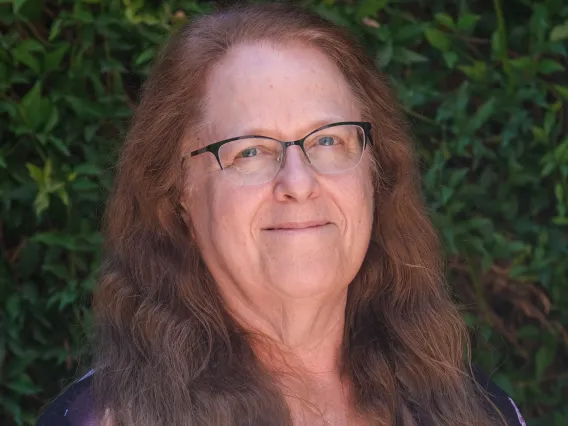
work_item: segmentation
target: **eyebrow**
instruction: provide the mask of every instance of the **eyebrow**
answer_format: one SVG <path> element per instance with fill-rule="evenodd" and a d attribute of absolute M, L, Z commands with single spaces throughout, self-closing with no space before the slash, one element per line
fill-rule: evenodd
<path fill-rule="evenodd" d="M 331 116 L 325 119 L 322 119 L 311 122 L 304 130 L 300 137 L 304 137 L 315 130 L 326 125 L 341 122 L 358 121 L 353 119 L 343 117 L 335 116 Z M 274 128 L 270 129 L 269 128 L 255 127 L 247 128 L 243 131 L 223 139 L 224 140 L 229 139 L 234 137 L 251 136 L 260 136 L 273 137 L 280 140 L 280 139 L 285 140 L 280 137 L 276 136 L 269 136 L 275 133 Z"/>

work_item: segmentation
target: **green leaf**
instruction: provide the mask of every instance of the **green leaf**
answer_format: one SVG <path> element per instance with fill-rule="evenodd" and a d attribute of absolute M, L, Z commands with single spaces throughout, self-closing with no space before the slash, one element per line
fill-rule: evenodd
<path fill-rule="evenodd" d="M 554 225 L 564 226 L 568 225 L 568 217 L 558 217 L 558 216 L 552 218 L 552 223 L 556 224 Z"/>
<path fill-rule="evenodd" d="M 557 122 L 557 113 L 551 110 L 546 112 L 545 116 L 544 125 L 544 131 L 548 137 L 551 133 Z"/>
<path fill-rule="evenodd" d="M 74 170 L 77 175 L 84 175 L 97 176 L 101 174 L 101 171 L 99 167 L 94 164 L 90 163 L 84 163 L 79 165 L 74 169 Z"/>
<path fill-rule="evenodd" d="M 506 52 L 506 42 L 501 35 L 498 30 L 495 30 L 492 35 L 491 40 L 492 51 L 495 58 L 500 58 L 500 59 L 504 57 Z"/>
<path fill-rule="evenodd" d="M 54 136 L 50 136 L 49 139 L 51 145 L 53 146 L 60 152 L 67 157 L 71 155 L 69 150 L 68 148 L 61 139 Z"/>
<path fill-rule="evenodd" d="M 563 141 L 558 144 L 554 151 L 554 159 L 559 163 L 568 163 L 568 137 L 567 137 L 563 139 Z"/>
<path fill-rule="evenodd" d="M 73 95 L 69 95 L 65 97 L 76 114 L 80 117 L 87 119 L 100 118 L 104 116 L 105 112 L 101 106 L 91 103 L 88 98 L 80 98 Z"/>
<path fill-rule="evenodd" d="M 487 73 L 487 64 L 482 61 L 476 61 L 471 65 L 464 65 L 458 66 L 458 70 L 459 69 L 467 75 L 470 79 L 478 81 L 486 79 Z"/>
<path fill-rule="evenodd" d="M 412 23 L 410 24 L 403 25 L 393 28 L 392 27 L 393 35 L 392 39 L 398 43 L 396 44 L 406 45 L 408 46 L 411 42 L 416 41 L 421 41 L 423 36 L 424 31 L 429 25 L 422 23 Z"/>
<path fill-rule="evenodd" d="M 43 170 L 36 166 L 30 163 L 26 163 L 26 166 L 29 172 L 29 174 L 36 183 L 44 185 L 43 184 L 44 180 L 43 175 Z"/>
<path fill-rule="evenodd" d="M 452 17 L 446 13 L 436 13 L 434 17 L 436 21 L 445 26 L 452 29 L 456 26 Z"/>
<path fill-rule="evenodd" d="M 471 30 L 475 25 L 480 18 L 480 17 L 481 16 L 472 14 L 466 13 L 461 16 L 460 17 L 457 23 L 457 29 L 464 31 L 467 30 Z"/>
<path fill-rule="evenodd" d="M 35 199 L 34 202 L 34 207 L 35 213 L 37 217 L 40 217 L 45 210 L 47 210 L 50 204 L 49 195 L 44 189 L 41 189 L 37 194 Z"/>
<path fill-rule="evenodd" d="M 70 205 L 70 201 L 68 193 L 66 192 L 64 188 L 60 188 L 60 189 L 56 191 L 62 203 L 67 207 Z"/>
<path fill-rule="evenodd" d="M 429 43 L 438 50 L 445 51 L 449 50 L 451 46 L 451 42 L 447 35 L 443 32 L 436 28 L 429 27 L 425 31 L 425 35 Z"/>
<path fill-rule="evenodd" d="M 446 205 L 447 203 L 454 193 L 454 189 L 446 186 L 441 187 L 440 195 L 440 199 L 442 203 L 442 205 Z"/>
<path fill-rule="evenodd" d="M 399 47 L 394 49 L 393 56 L 393 60 L 402 63 L 406 64 L 426 62 L 428 61 L 428 58 L 420 54 L 405 48 Z"/>
<path fill-rule="evenodd" d="M 494 98 L 491 98 L 484 103 L 476 112 L 470 123 L 470 131 L 476 131 L 484 125 L 492 114 L 495 109 L 496 102 Z"/>
<path fill-rule="evenodd" d="M 540 142 L 547 143 L 548 143 L 548 139 L 544 129 L 541 128 L 537 126 L 532 126 L 531 130 L 534 138 Z"/>
<path fill-rule="evenodd" d="M 551 59 L 544 59 L 539 63 L 538 67 L 539 71 L 543 74 L 549 74 L 557 72 L 564 71 L 565 69 L 563 65 L 562 65 L 558 62 Z"/>
<path fill-rule="evenodd" d="M 31 22 L 37 21 L 41 16 L 43 5 L 43 0 L 14 0 L 14 7 L 17 2 L 19 5 L 16 13 L 23 17 Z M 16 10 L 15 6 L 13 10 Z"/>
<path fill-rule="evenodd" d="M 6 383 L 6 386 L 15 392 L 21 395 L 30 395 L 38 392 L 42 389 L 34 384 L 30 377 L 26 374 L 21 374 L 16 380 Z"/>
<path fill-rule="evenodd" d="M 10 51 L 16 62 L 20 63 L 25 65 L 36 73 L 40 73 L 41 69 L 40 62 L 38 58 L 33 53 L 43 51 L 43 47 L 40 43 L 32 39 L 23 41 Z"/>
<path fill-rule="evenodd" d="M 74 251 L 77 249 L 77 245 L 72 235 L 69 235 L 58 232 L 47 232 L 41 233 L 35 235 L 32 239 L 34 241 L 40 242 L 48 246 L 52 246 L 65 248 L 67 250 Z"/>
<path fill-rule="evenodd" d="M 557 200 L 558 204 L 564 204 L 565 200 L 565 192 L 564 187 L 561 183 L 557 183 L 554 188 L 555 195 Z"/>
<path fill-rule="evenodd" d="M 55 127 L 58 124 L 59 120 L 59 114 L 57 108 L 51 106 L 50 110 L 50 114 L 45 124 L 43 131 L 44 134 L 49 134 Z"/>
<path fill-rule="evenodd" d="M 54 50 L 46 54 L 44 59 L 44 63 L 45 71 L 48 72 L 54 71 L 59 69 L 61 65 L 62 60 L 69 47 L 69 44 L 65 43 L 60 45 Z"/>
<path fill-rule="evenodd" d="M 83 7 L 81 3 L 75 3 L 75 7 L 73 11 L 74 13 L 74 18 L 79 22 L 83 24 L 89 24 L 93 23 L 94 19 L 93 14 L 90 10 Z M 134 9 L 129 8 L 129 4 L 130 5 L 134 4 L 131 2 L 123 2 L 128 7 L 125 14 L 128 18 L 129 13 Z M 133 17 L 132 23 L 136 24 L 140 23 L 140 21 Z M 134 2 L 138 5 L 137 8 L 142 6 L 141 2 Z"/>
<path fill-rule="evenodd" d="M 352 27 L 352 22 L 348 19 L 341 13 L 335 8 L 330 7 L 326 7 L 322 4 L 319 4 L 314 10 L 323 17 L 343 27 L 350 28 Z"/>
<path fill-rule="evenodd" d="M 44 112 L 42 107 L 41 88 L 41 83 L 38 81 L 26 95 L 22 99 L 19 104 L 20 108 L 20 112 L 25 122 L 29 125 L 31 129 L 36 130 L 41 125 L 42 119 L 42 115 Z"/>
<path fill-rule="evenodd" d="M 31 274 L 35 272 L 38 265 L 41 260 L 41 255 L 39 245 L 28 241 L 25 245 L 18 260 L 18 270 L 20 274 L 23 278 L 29 278 Z"/>
<path fill-rule="evenodd" d="M 551 348 L 547 346 L 541 346 L 536 353 L 535 357 L 536 371 L 536 375 L 538 379 L 542 378 L 546 370 L 551 363 L 554 359 L 556 354 L 555 348 Z"/>
<path fill-rule="evenodd" d="M 556 164 L 551 162 L 545 164 L 541 172 L 541 177 L 545 177 L 549 175 L 555 170 L 556 166 Z"/>
<path fill-rule="evenodd" d="M 392 59 L 394 51 L 392 42 L 389 41 L 381 47 L 378 51 L 376 55 L 376 62 L 379 68 L 384 68 L 388 66 Z"/>
<path fill-rule="evenodd" d="M 139 65 L 144 64 L 151 60 L 156 54 L 156 50 L 153 48 L 148 48 L 136 57 L 135 64 L 139 66 Z"/>
<path fill-rule="evenodd" d="M 65 281 L 69 279 L 70 279 L 69 270 L 64 265 L 58 264 L 54 264 L 56 265 L 43 265 L 42 270 L 43 273 L 47 272 L 51 273 L 57 277 L 58 278 Z"/>
<path fill-rule="evenodd" d="M 389 2 L 389 0 L 362 0 L 358 2 L 359 5 L 357 9 L 356 18 L 359 22 L 363 18 L 369 16 L 374 17 L 378 11 L 382 10 Z"/>
<path fill-rule="evenodd" d="M 51 158 L 48 158 L 44 164 L 43 175 L 44 182 L 45 182 L 48 187 L 51 183 L 52 170 L 53 170 L 52 162 Z"/>
<path fill-rule="evenodd" d="M 448 67 L 448 68 L 453 69 L 458 61 L 459 57 L 455 52 L 451 51 L 445 51 L 447 52 L 443 52 L 443 57 L 445 62 Z"/>
<path fill-rule="evenodd" d="M 551 31 L 549 37 L 550 41 L 555 42 L 567 39 L 568 37 L 568 20 L 562 24 L 554 27 Z"/>
<path fill-rule="evenodd" d="M 5 304 L 6 313 L 7 313 L 9 318 L 14 319 L 18 317 L 19 316 L 20 304 L 21 299 L 17 293 L 12 293 L 8 298 Z"/>
<path fill-rule="evenodd" d="M 28 0 L 12 0 L 13 8 L 13 12 L 16 14 L 18 14 L 22 7 L 26 2 Z"/>
<path fill-rule="evenodd" d="M 63 20 L 61 19 L 57 19 L 52 23 L 48 40 L 51 42 L 52 41 L 57 38 L 62 28 L 63 24 Z"/>
<path fill-rule="evenodd" d="M 533 13 L 530 19 L 529 24 L 529 28 L 531 32 L 532 37 L 540 42 L 544 39 L 546 31 L 549 25 L 548 23 L 549 19 L 549 9 L 542 4 L 535 3 L 533 7 Z"/>
<path fill-rule="evenodd" d="M 100 127 L 98 123 L 94 124 L 92 124 L 85 127 L 84 130 L 84 137 L 86 142 L 90 142 L 93 138 Z"/>
<path fill-rule="evenodd" d="M 13 418 L 16 425 L 22 425 L 22 409 L 18 403 L 17 400 L 13 399 L 15 397 L 10 397 L 0 394 L 0 406 L 8 412 Z"/>
<path fill-rule="evenodd" d="M 553 86 L 553 87 L 560 95 L 566 99 L 568 99 L 568 86 L 554 85 Z"/>

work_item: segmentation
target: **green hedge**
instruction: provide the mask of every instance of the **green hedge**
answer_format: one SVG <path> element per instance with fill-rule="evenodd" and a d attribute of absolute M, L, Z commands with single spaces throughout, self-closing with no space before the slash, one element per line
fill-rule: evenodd
<path fill-rule="evenodd" d="M 442 234 L 447 248 L 450 282 L 467 311 L 466 318 L 475 333 L 474 360 L 516 399 L 531 425 L 568 425 L 568 414 L 568 322 L 568 80 L 567 76 L 568 4 L 565 0 L 501 0 L 485 1 L 445 0 L 313 0 L 304 2 L 324 16 L 354 30 L 392 80 L 412 124 L 423 168 L 424 186 L 432 217 Z M 194 1 L 94 0 L 0 0 L 0 198 L 0 425 L 32 424 L 39 408 L 76 374 L 79 357 L 89 345 L 89 295 L 96 279 L 101 243 L 100 218 L 112 179 L 112 167 L 148 66 L 166 35 L 191 16 L 211 9 L 210 3 Z"/>

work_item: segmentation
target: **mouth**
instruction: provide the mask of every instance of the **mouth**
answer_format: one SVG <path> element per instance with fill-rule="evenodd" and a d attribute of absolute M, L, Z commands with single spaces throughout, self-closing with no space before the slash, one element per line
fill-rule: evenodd
<path fill-rule="evenodd" d="M 262 229 L 269 231 L 294 231 L 315 229 L 324 227 L 331 224 L 331 222 L 325 221 L 310 221 L 306 222 L 289 222 L 283 223 L 268 227 Z"/>

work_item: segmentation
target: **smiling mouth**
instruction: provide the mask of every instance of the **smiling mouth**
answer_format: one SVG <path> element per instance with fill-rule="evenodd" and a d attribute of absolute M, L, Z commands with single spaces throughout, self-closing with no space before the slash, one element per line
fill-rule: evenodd
<path fill-rule="evenodd" d="M 264 228 L 264 230 L 271 231 L 286 231 L 305 230 L 319 228 L 323 227 L 330 224 L 332 222 L 322 221 L 315 221 L 311 222 L 287 223 L 280 224 L 270 227 Z"/>

